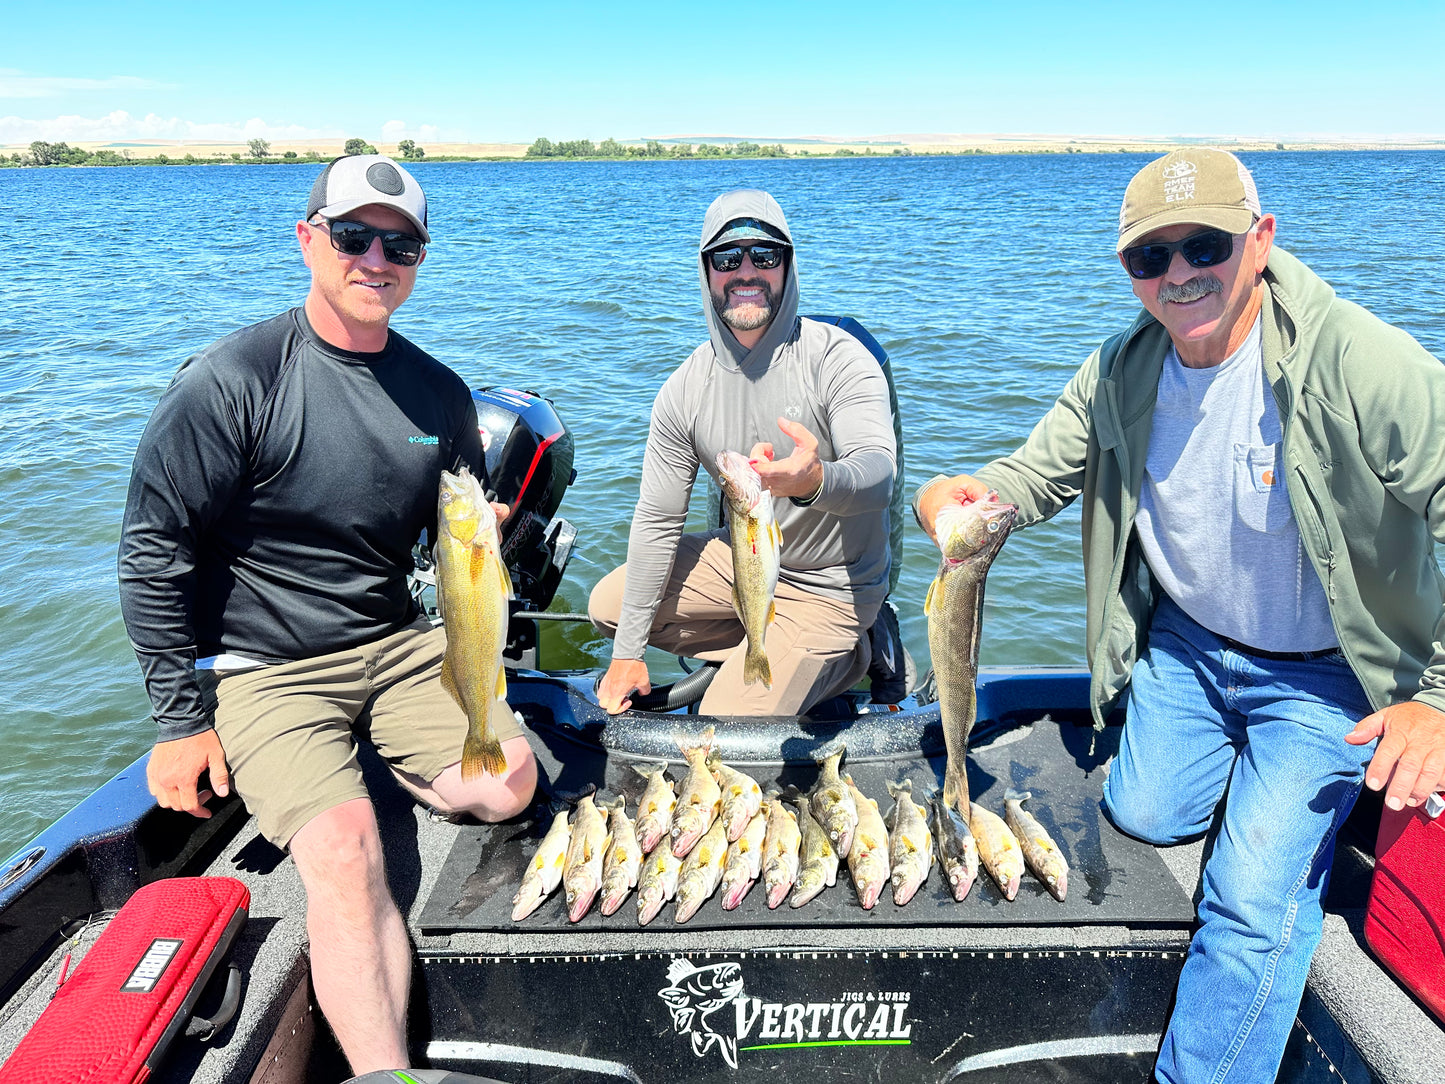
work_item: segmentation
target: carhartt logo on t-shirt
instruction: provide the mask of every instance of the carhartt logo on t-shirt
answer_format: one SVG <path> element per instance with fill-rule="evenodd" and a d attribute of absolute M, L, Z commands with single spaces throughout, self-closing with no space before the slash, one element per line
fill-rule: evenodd
<path fill-rule="evenodd" d="M 414 444 L 430 445 L 434 446 L 439 445 L 439 437 L 431 435 L 413 435 L 408 438 L 408 442 Z"/>
<path fill-rule="evenodd" d="M 1260 478 L 1261 483 L 1265 486 L 1273 486 L 1275 483 L 1275 472 L 1271 469 L 1265 469 Z"/>

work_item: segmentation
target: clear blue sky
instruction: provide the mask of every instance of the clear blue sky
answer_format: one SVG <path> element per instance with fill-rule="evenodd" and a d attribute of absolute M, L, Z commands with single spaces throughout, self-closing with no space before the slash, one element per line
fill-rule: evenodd
<path fill-rule="evenodd" d="M 821 3 L 468 3 L 422 0 L 365 5 L 257 0 L 243 4 L 81 3 L 7 5 L 0 45 L 0 143 L 113 137 L 272 138 L 336 135 L 445 141 L 496 141 L 715 134 L 762 138 L 940 133 L 1327 138 L 1445 138 L 1445 99 L 1438 77 L 1445 60 L 1445 4 L 1438 0 L 1382 0 L 1346 3 L 1168 2 Z"/>

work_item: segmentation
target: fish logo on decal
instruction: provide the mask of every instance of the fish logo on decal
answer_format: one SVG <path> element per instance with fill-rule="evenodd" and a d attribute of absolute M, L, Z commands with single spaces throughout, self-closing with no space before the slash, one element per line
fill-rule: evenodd
<path fill-rule="evenodd" d="M 700 1057 L 715 1046 L 729 1067 L 737 1069 L 737 1036 L 723 1034 L 713 1029 L 710 1018 L 718 1010 L 733 1002 L 742 995 L 744 986 L 740 964 L 730 961 L 699 968 L 680 958 L 672 958 L 666 975 L 670 984 L 657 994 L 668 1005 L 675 1033 L 689 1035 L 694 1054 Z"/>

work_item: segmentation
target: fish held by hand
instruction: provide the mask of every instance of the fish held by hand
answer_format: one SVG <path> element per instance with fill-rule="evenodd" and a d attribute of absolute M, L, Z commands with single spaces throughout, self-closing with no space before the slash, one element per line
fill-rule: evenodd
<path fill-rule="evenodd" d="M 461 756 L 461 773 L 464 780 L 505 773 L 508 763 L 492 724 L 493 712 L 511 713 L 505 699 L 507 689 L 503 655 L 508 633 L 509 600 L 514 596 L 511 580 L 502 556 L 496 516 L 479 482 L 464 465 L 456 475 L 443 470 L 438 490 L 437 539 L 434 548 L 437 599 L 447 640 L 441 675 L 442 685 L 465 712 L 469 725 Z"/>
<path fill-rule="evenodd" d="M 765 641 L 767 628 L 775 616 L 774 600 L 781 561 L 782 536 L 776 520 L 772 494 L 763 488 L 760 477 L 745 455 L 731 451 L 718 453 L 716 461 L 724 499 L 729 509 L 729 534 L 734 576 L 732 602 L 746 633 L 748 645 L 744 661 L 743 682 L 749 686 L 759 681 L 771 689 L 772 676 Z"/>
<path fill-rule="evenodd" d="M 942 554 L 938 571 L 928 590 L 924 605 L 946 747 L 943 799 L 967 818 L 971 802 L 966 771 L 967 742 L 976 718 L 976 684 L 986 575 L 1018 518 L 1018 507 L 998 501 L 992 492 L 984 499 L 965 504 L 949 503 L 940 510 L 935 521 L 935 533 Z"/>

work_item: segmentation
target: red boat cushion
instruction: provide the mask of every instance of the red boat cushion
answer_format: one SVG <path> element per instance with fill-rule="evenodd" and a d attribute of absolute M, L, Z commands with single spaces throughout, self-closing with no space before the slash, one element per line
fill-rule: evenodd
<path fill-rule="evenodd" d="M 38 1081 L 131 1084 L 145 1080 L 187 1020 L 198 998 L 246 919 L 250 891 L 238 880 L 223 877 L 168 878 L 142 887 L 121 908 L 0 1070 L 0 1084 Z"/>
<path fill-rule="evenodd" d="M 1439 1018 L 1445 1022 L 1445 815 L 1432 820 L 1420 809 L 1395 811 L 1383 810 L 1376 846 L 1376 866 L 1364 926 L 1366 941 L 1392 973 Z"/>

